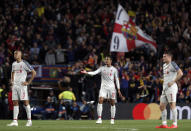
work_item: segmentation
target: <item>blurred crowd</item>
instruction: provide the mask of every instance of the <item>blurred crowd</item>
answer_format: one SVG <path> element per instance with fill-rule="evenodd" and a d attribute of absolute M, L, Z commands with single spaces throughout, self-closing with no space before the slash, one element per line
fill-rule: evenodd
<path fill-rule="evenodd" d="M 64 64 L 71 65 L 71 69 L 66 76 L 61 71 L 59 72 L 69 80 L 62 79 L 58 81 L 59 93 L 66 87 L 72 87 L 76 97 L 76 101 L 88 101 L 97 100 L 98 92 L 100 84 L 99 76 L 92 77 L 79 75 L 79 71 L 83 68 L 90 70 L 94 70 L 103 64 L 104 56 L 109 53 L 109 46 L 113 28 L 117 7 L 119 3 L 127 10 L 132 20 L 142 29 L 156 41 L 158 46 L 157 53 L 155 53 L 145 47 L 139 48 L 127 53 L 110 53 L 112 57 L 114 66 L 119 70 L 119 74 L 122 94 L 126 97 L 126 102 L 158 102 L 162 88 L 162 54 L 165 49 L 173 50 L 173 58 L 183 71 L 185 76 L 178 82 L 179 90 L 177 100 L 180 103 L 191 103 L 191 14 L 191 1 L 187 0 L 127 0 L 51 0 L 16 0 L 12 1 L 0 0 L 0 79 L 1 83 L 0 87 L 0 108 L 3 110 L 1 105 L 8 104 L 8 91 L 11 68 L 11 64 L 13 60 L 13 51 L 17 49 L 22 50 L 24 59 L 28 61 L 32 64 L 44 64 L 49 65 Z"/>

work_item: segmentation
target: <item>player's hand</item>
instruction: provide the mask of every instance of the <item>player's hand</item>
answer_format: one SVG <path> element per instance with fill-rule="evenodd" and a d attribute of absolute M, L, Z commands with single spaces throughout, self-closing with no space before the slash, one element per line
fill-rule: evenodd
<path fill-rule="evenodd" d="M 9 81 L 10 86 L 13 86 L 13 81 Z"/>
<path fill-rule="evenodd" d="M 168 83 L 168 87 L 171 87 L 174 83 L 174 81 Z"/>
<path fill-rule="evenodd" d="M 121 93 L 120 89 L 118 89 L 118 93 L 121 100 L 124 101 L 125 99 L 125 98 Z"/>
<path fill-rule="evenodd" d="M 81 73 L 83 74 L 87 74 L 87 71 L 86 70 L 82 70 Z"/>
<path fill-rule="evenodd" d="M 29 85 L 29 83 L 27 82 L 23 82 L 22 85 L 25 86 Z"/>

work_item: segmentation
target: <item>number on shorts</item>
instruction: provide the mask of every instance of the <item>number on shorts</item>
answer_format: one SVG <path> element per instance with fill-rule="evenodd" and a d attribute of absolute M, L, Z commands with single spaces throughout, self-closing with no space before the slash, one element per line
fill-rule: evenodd
<path fill-rule="evenodd" d="M 23 100 L 25 97 L 25 92 L 23 92 L 22 97 Z"/>
<path fill-rule="evenodd" d="M 171 95 L 170 93 L 171 101 L 173 101 L 172 93 Z"/>
<path fill-rule="evenodd" d="M 115 98 L 115 93 L 112 93 L 112 98 Z"/>

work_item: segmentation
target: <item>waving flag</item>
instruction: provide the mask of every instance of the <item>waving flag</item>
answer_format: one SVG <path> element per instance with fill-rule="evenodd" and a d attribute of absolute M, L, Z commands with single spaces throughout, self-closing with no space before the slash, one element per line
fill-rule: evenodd
<path fill-rule="evenodd" d="M 156 52 L 156 48 L 157 46 L 155 41 L 149 36 L 140 29 L 130 18 L 128 14 L 123 7 L 119 4 L 115 20 L 114 30 L 113 31 L 111 43 L 110 47 L 110 51 L 113 52 L 127 52 L 132 50 L 136 48 L 145 45 L 143 46 L 149 47 L 154 51 Z"/>

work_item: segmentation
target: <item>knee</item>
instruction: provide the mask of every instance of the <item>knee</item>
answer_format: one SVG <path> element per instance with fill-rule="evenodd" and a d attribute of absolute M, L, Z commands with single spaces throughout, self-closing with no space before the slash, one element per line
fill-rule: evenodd
<path fill-rule="evenodd" d="M 18 106 L 19 105 L 18 101 L 13 101 L 13 106 Z"/>
<path fill-rule="evenodd" d="M 160 105 L 160 110 L 163 111 L 165 110 L 165 106 Z"/>
<path fill-rule="evenodd" d="M 111 103 L 111 106 L 114 106 L 115 104 L 116 103 Z"/>
<path fill-rule="evenodd" d="M 28 101 L 24 101 L 24 106 L 28 106 L 29 104 L 29 102 Z"/>
<path fill-rule="evenodd" d="M 24 103 L 24 106 L 28 106 L 29 104 L 28 103 Z"/>
<path fill-rule="evenodd" d="M 103 104 L 103 98 L 99 98 L 99 104 Z"/>
<path fill-rule="evenodd" d="M 170 106 L 171 110 L 175 109 L 176 107 L 176 105 L 175 104 L 171 104 Z"/>
<path fill-rule="evenodd" d="M 115 100 L 111 100 L 110 104 L 112 105 L 110 106 L 114 106 L 115 104 Z"/>
<path fill-rule="evenodd" d="M 103 104 L 103 101 L 99 100 L 98 104 L 99 102 L 99 104 Z"/>

